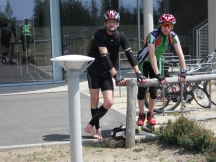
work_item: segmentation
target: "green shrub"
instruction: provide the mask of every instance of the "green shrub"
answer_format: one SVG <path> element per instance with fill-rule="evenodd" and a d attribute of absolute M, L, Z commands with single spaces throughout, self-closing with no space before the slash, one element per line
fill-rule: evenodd
<path fill-rule="evenodd" d="M 186 150 L 190 150 L 197 151 L 201 153 L 205 154 L 208 161 L 216 161 L 216 141 L 213 135 L 214 135 L 211 131 L 200 128 L 198 124 L 193 121 L 181 116 L 182 117 L 178 118 L 175 122 L 168 121 L 167 125 L 165 126 L 160 127 L 157 133 L 156 133 L 158 137 L 159 141 L 163 142 L 167 144 L 171 144 L 179 146 L 185 149 Z"/>

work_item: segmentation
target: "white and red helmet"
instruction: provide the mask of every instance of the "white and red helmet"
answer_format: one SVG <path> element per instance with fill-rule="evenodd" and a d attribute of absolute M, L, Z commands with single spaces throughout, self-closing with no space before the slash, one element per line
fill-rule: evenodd
<path fill-rule="evenodd" d="M 159 24 L 164 23 L 172 23 L 173 25 L 176 24 L 176 18 L 171 14 L 164 14 L 160 16 L 159 20 Z"/>
<path fill-rule="evenodd" d="M 104 15 L 104 21 L 111 20 L 115 20 L 120 21 L 120 17 L 119 13 L 114 10 L 108 10 L 110 11 L 106 11 L 106 13 Z"/>

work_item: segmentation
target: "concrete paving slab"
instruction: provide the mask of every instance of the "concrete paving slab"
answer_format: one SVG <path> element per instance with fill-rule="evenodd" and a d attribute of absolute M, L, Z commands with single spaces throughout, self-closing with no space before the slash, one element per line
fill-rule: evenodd
<path fill-rule="evenodd" d="M 64 84 L 48 84 L 47 86 L 49 87 L 52 92 L 57 92 L 68 91 L 68 86 Z"/>
<path fill-rule="evenodd" d="M 0 87 L 0 95 L 5 95 L 16 94 L 16 92 L 13 87 Z"/>
<path fill-rule="evenodd" d="M 29 86 L 16 86 L 14 87 L 13 87 L 16 93 L 20 94 L 21 92 L 23 94 L 34 93 L 34 90 Z"/>
<path fill-rule="evenodd" d="M 35 93 L 42 93 L 53 92 L 49 87 L 48 85 L 32 85 L 30 86 L 33 91 L 35 91 Z"/>

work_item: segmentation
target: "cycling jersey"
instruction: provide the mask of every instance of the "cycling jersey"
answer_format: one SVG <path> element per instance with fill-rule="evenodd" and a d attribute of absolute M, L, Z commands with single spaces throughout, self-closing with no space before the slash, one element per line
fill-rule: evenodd
<path fill-rule="evenodd" d="M 24 24 L 22 27 L 22 35 L 24 35 L 27 36 L 25 35 L 32 36 L 30 31 L 31 25 L 29 24 Z"/>
<path fill-rule="evenodd" d="M 110 59 L 114 67 L 116 63 L 118 58 L 119 49 L 120 45 L 124 50 L 129 48 L 130 46 L 131 48 L 130 43 L 126 36 L 123 32 L 119 31 L 120 33 L 120 44 L 118 43 L 118 39 L 113 35 L 111 35 L 107 34 L 106 29 L 105 27 L 103 30 L 99 30 L 96 32 L 94 36 L 93 51 L 92 57 L 96 58 L 95 59 L 93 63 L 89 66 L 87 70 L 96 75 L 101 75 L 107 72 L 109 72 L 105 67 L 100 53 L 98 47 L 106 47 L 108 51 Z M 105 33 L 102 33 L 103 32 Z"/>
<path fill-rule="evenodd" d="M 138 58 L 139 68 L 143 75 L 147 78 L 155 78 L 156 76 L 150 62 L 149 54 L 148 49 L 148 43 L 153 44 L 155 44 L 155 54 L 157 61 L 158 64 L 163 54 L 167 49 L 170 43 L 171 44 L 175 44 L 179 42 L 180 42 L 178 37 L 175 32 L 171 31 L 169 35 L 168 36 L 164 36 L 164 35 L 160 33 L 160 29 L 155 29 L 149 33 L 146 39 L 146 42 L 143 48 L 143 49 L 138 52 Z M 138 87 L 138 94 L 137 96 L 138 100 L 143 100 L 145 97 L 146 88 L 142 87 Z M 150 93 L 150 98 L 155 99 L 156 99 L 157 95 L 157 88 L 155 87 L 149 87 Z"/>
<path fill-rule="evenodd" d="M 175 44 L 179 42 L 180 42 L 178 37 L 176 33 L 173 31 L 172 30 L 168 36 L 165 36 L 158 31 L 161 29 L 155 29 L 149 33 L 146 39 L 146 42 L 143 48 L 143 49 L 138 52 L 138 61 L 139 65 L 145 61 L 151 62 L 150 61 L 148 49 L 148 43 L 153 44 L 155 44 L 155 55 L 158 62 L 160 58 L 167 49 L 170 43 L 171 44 Z"/>

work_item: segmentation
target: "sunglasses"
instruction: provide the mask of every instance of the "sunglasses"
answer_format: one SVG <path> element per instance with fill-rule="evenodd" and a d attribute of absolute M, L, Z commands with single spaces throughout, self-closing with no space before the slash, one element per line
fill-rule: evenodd
<path fill-rule="evenodd" d="M 173 24 L 161 24 L 162 27 L 167 28 L 167 27 L 171 29 L 172 27 L 173 29 Z"/>

